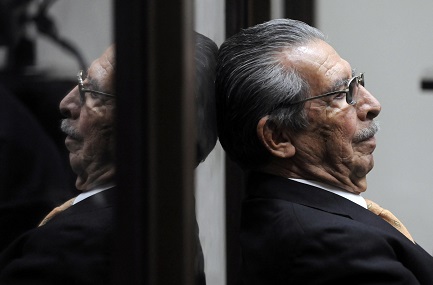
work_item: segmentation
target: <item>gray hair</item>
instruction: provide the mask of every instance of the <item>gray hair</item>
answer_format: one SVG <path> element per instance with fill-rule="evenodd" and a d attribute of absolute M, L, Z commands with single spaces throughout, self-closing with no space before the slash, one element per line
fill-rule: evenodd
<path fill-rule="evenodd" d="M 310 87 L 307 82 L 297 71 L 293 66 L 283 65 L 282 54 L 292 48 L 300 46 L 316 40 L 325 40 L 323 33 L 316 29 L 300 21 L 285 19 L 277 19 L 245 29 L 225 41 L 220 48 L 218 56 L 216 87 L 217 119 L 218 131 L 220 142 L 230 158 L 245 168 L 252 169 L 265 164 L 271 156 L 257 137 L 257 125 L 260 119 L 269 114 L 269 121 L 279 128 L 287 128 L 297 131 L 304 129 L 308 122 L 302 103 L 290 106 L 286 104 L 308 97 Z"/>
<path fill-rule="evenodd" d="M 217 139 L 216 121 L 215 98 L 215 88 L 214 84 L 215 80 L 215 73 L 218 48 L 215 42 L 203 35 L 196 32 L 195 35 L 195 71 L 196 77 L 195 94 L 197 121 L 196 119 L 197 129 L 197 141 L 196 145 L 197 151 L 197 157 L 196 164 L 203 162 L 215 146 Z"/>

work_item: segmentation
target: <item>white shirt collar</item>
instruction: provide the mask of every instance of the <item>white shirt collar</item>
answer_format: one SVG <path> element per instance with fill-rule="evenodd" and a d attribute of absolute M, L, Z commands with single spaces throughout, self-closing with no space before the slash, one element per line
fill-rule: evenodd
<path fill-rule="evenodd" d="M 98 187 L 92 190 L 86 191 L 78 195 L 73 202 L 72 206 L 79 202 L 93 195 L 111 188 L 115 186 L 114 184 L 109 184 L 111 185 L 107 185 L 100 187 Z"/>
<path fill-rule="evenodd" d="M 364 198 L 360 195 L 359 195 L 343 190 L 340 188 L 323 183 L 315 181 L 302 179 L 289 178 L 289 179 L 302 183 L 317 187 L 327 191 L 331 192 L 349 200 L 365 208 L 367 208 L 367 204 Z"/>

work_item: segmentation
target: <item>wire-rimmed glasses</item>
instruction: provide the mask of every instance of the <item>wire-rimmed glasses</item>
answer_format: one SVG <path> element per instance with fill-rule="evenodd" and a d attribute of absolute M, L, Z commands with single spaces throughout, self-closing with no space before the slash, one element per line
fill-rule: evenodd
<path fill-rule="evenodd" d="M 357 103 L 355 99 L 357 96 L 359 89 L 359 85 L 365 86 L 365 84 L 364 73 L 360 73 L 359 75 L 352 78 L 349 81 L 346 89 L 342 90 L 338 90 L 315 96 L 300 100 L 299 101 L 291 102 L 287 105 L 292 105 L 319 98 L 321 98 L 327 96 L 334 95 L 332 94 L 345 93 L 346 95 L 346 101 L 349 105 L 353 105 Z"/>
<path fill-rule="evenodd" d="M 78 83 L 78 87 L 80 95 L 81 102 L 85 102 L 85 93 L 88 92 L 104 96 L 113 97 L 115 97 L 115 95 L 113 94 L 103 92 L 95 90 L 84 88 L 84 85 L 82 77 L 83 70 L 80 70 L 77 75 Z"/>

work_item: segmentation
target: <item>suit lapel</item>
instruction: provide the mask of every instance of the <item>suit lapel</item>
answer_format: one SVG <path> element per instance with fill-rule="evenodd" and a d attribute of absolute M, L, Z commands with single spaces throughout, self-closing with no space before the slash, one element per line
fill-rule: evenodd
<path fill-rule="evenodd" d="M 330 213 L 346 217 L 369 226 L 375 227 L 396 238 L 408 240 L 397 230 L 381 218 L 355 203 L 345 198 L 330 192 L 313 186 L 298 182 L 285 178 L 268 174 L 260 173 L 251 173 L 248 188 L 249 190 L 247 199 L 260 197 L 267 198 L 282 199 L 293 203 L 302 205 Z"/>
<path fill-rule="evenodd" d="M 77 214 L 81 214 L 97 210 L 103 208 L 112 207 L 113 205 L 115 192 L 116 187 L 111 188 L 95 194 L 85 199 L 70 207 L 63 212 L 58 215 L 60 217 L 65 217 Z M 56 216 L 53 220 L 57 218 Z"/>
<path fill-rule="evenodd" d="M 286 178 L 262 173 L 253 173 L 250 177 L 248 186 L 249 192 L 248 194 L 252 197 L 265 197 L 285 200 L 294 203 L 317 209 L 339 215 L 347 216 L 348 214 L 342 204 L 348 203 L 352 206 L 354 204 L 358 207 L 363 208 L 356 204 L 346 199 L 328 191 L 309 185 L 297 182 Z"/>

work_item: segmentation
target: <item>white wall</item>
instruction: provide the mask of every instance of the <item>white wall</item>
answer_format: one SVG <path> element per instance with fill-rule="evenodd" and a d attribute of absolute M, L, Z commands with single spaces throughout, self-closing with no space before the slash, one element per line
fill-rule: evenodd
<path fill-rule="evenodd" d="M 205 161 L 196 168 L 196 208 L 197 220 L 199 225 L 200 235 L 199 235 L 204 255 L 206 279 L 208 285 L 222 285 L 226 283 L 226 278 L 225 225 L 225 219 L 224 162 L 224 151 L 218 142 L 217 145 Z"/>
<path fill-rule="evenodd" d="M 433 91 L 421 91 L 420 82 L 426 70 L 433 68 L 433 16 L 433 2 L 418 0 L 406 1 L 384 0 L 379 1 L 375 0 L 351 1 L 347 0 L 317 0 L 317 27 L 327 34 L 331 44 L 341 56 L 350 62 L 353 68 L 366 73 L 366 87 L 382 103 L 382 111 L 378 118 L 382 128 L 377 137 L 377 147 L 375 153 L 375 167 L 368 176 L 368 188 L 364 196 L 376 201 L 383 206 L 389 209 L 400 218 L 420 245 L 430 253 L 433 253 L 433 136 Z"/>
<path fill-rule="evenodd" d="M 88 65 L 95 59 L 99 57 L 113 41 L 113 28 L 112 1 L 106 0 L 76 0 L 72 1 L 56 1 L 48 12 L 53 18 L 57 26 L 59 34 L 76 45 L 83 54 Z M 78 63 L 71 55 L 55 45 L 49 39 L 39 36 L 37 42 L 37 64 L 38 68 L 52 72 L 53 70 L 57 73 L 64 75 L 70 74 L 71 77 L 75 78 L 79 67 Z"/>

